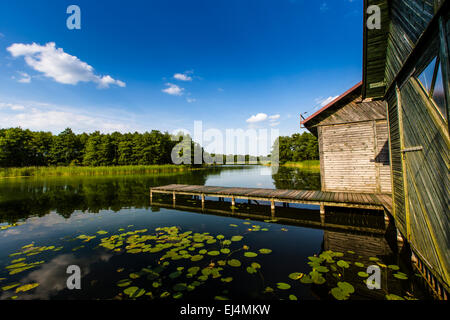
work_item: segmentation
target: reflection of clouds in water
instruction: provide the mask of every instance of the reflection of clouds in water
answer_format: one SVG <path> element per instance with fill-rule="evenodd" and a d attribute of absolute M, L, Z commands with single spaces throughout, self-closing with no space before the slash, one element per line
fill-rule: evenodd
<path fill-rule="evenodd" d="M 22 285 L 32 283 L 39 283 L 40 285 L 31 292 L 33 293 L 24 293 L 18 294 L 18 299 L 30 300 L 33 299 L 47 300 L 61 291 L 67 288 L 66 284 L 67 278 L 71 275 L 66 273 L 67 267 L 71 265 L 75 265 L 80 266 L 81 270 L 82 278 L 81 277 L 82 291 L 84 283 L 83 282 L 83 277 L 90 273 L 90 265 L 98 262 L 106 262 L 113 256 L 107 253 L 103 253 L 98 255 L 85 257 L 77 257 L 73 254 L 63 254 L 42 265 L 40 269 L 31 272 L 25 277 L 19 281 Z M 16 295 L 14 289 L 9 292 L 5 292 L 0 296 L 0 300 Z"/>
<path fill-rule="evenodd" d="M 66 218 L 54 212 L 53 212 L 41 217 L 31 217 L 25 220 L 23 224 L 19 226 L 8 229 L 0 233 L 1 237 L 6 237 L 20 234 L 25 232 L 29 232 L 37 230 L 44 228 L 54 227 L 58 225 L 69 225 L 74 223 L 78 223 L 89 220 L 94 218 L 91 214 L 87 214 L 80 212 L 74 213 L 70 218 Z"/>

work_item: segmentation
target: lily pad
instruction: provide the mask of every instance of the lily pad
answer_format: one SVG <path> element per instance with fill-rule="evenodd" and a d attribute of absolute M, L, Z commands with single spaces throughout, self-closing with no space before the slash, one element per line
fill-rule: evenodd
<path fill-rule="evenodd" d="M 263 248 L 258 251 L 262 254 L 269 254 L 273 251 L 271 249 Z"/>
<path fill-rule="evenodd" d="M 280 282 L 278 283 L 277 284 L 277 288 L 283 290 L 287 290 L 291 288 L 291 285 L 290 285 L 286 283 Z"/>
<path fill-rule="evenodd" d="M 241 241 L 243 238 L 243 236 L 239 236 L 239 235 L 237 236 L 232 236 L 231 241 L 238 242 L 236 241 Z"/>
<path fill-rule="evenodd" d="M 253 252 L 245 252 L 244 255 L 245 257 L 252 258 L 257 256 L 257 254 Z"/>
<path fill-rule="evenodd" d="M 226 263 L 229 263 L 227 264 L 233 267 L 239 267 L 241 266 L 241 262 L 239 260 L 235 259 L 232 259 L 230 260 Z"/>
<path fill-rule="evenodd" d="M 349 263 L 343 260 L 339 260 L 337 263 L 338 266 L 344 268 L 349 268 Z"/>
<path fill-rule="evenodd" d="M 137 298 L 145 294 L 145 290 L 137 287 L 132 286 L 134 287 L 128 287 L 128 288 L 124 290 L 124 293 L 128 295 L 131 298 Z"/>

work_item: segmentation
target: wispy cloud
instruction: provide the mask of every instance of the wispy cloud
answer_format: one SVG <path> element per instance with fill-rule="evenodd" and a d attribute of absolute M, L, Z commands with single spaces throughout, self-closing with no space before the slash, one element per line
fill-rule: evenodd
<path fill-rule="evenodd" d="M 248 123 L 256 123 L 264 121 L 268 119 L 268 115 L 264 113 L 259 113 L 257 114 L 252 116 L 245 121 Z"/>
<path fill-rule="evenodd" d="M 166 83 L 167 88 L 163 89 L 162 92 L 164 92 L 170 95 L 179 96 L 183 95 L 184 88 L 182 88 L 175 84 L 170 83 Z"/>
<path fill-rule="evenodd" d="M 28 74 L 24 72 L 19 72 L 17 73 L 21 76 L 19 77 L 21 78 L 17 79 L 17 82 L 22 83 L 30 83 L 31 81 L 31 76 Z M 12 78 L 15 79 L 15 77 Z"/>
<path fill-rule="evenodd" d="M 181 81 L 192 81 L 192 77 L 187 74 L 191 72 L 186 72 L 184 73 L 178 73 L 174 74 L 173 78 Z"/>
<path fill-rule="evenodd" d="M 317 104 L 315 108 L 314 107 L 314 111 L 318 110 L 318 109 L 327 105 L 340 96 L 330 96 L 327 98 L 319 98 L 315 99 L 315 103 Z"/>
<path fill-rule="evenodd" d="M 186 98 L 186 101 L 189 103 L 193 103 L 197 101 L 195 98 Z"/>
<path fill-rule="evenodd" d="M 51 42 L 43 46 L 35 43 L 29 44 L 15 43 L 6 49 L 14 57 L 19 57 L 23 56 L 28 66 L 59 83 L 66 84 L 75 85 L 81 82 L 92 82 L 97 84 L 99 88 L 109 88 L 110 85 L 116 85 L 123 88 L 127 85 L 122 81 L 113 79 L 110 75 L 101 76 L 94 73 L 94 68 L 85 62 L 74 56 L 67 53 L 61 48 L 57 48 L 55 43 Z"/>

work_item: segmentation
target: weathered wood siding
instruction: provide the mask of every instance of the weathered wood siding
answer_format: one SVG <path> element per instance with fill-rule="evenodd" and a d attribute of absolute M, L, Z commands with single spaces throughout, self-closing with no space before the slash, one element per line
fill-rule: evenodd
<path fill-rule="evenodd" d="M 396 105 L 391 105 L 392 112 L 400 112 L 403 145 L 405 149 L 413 147 L 423 147 L 423 151 L 405 152 L 403 156 L 403 182 L 404 190 L 395 189 L 395 213 L 398 227 L 411 243 L 416 252 L 426 260 L 430 267 L 448 283 L 450 267 L 450 237 L 449 192 L 450 188 L 449 175 L 449 142 L 448 131 L 438 121 L 438 115 L 430 101 L 415 78 L 411 78 L 400 90 L 399 97 L 401 108 L 397 110 Z M 402 203 L 406 204 L 401 208 Z"/>
<path fill-rule="evenodd" d="M 320 143 L 322 174 L 322 189 L 325 191 L 350 191 L 357 192 L 378 193 L 382 192 L 389 193 L 391 190 L 391 183 L 389 163 L 389 155 L 387 145 L 388 141 L 387 136 L 387 124 L 386 120 L 371 121 L 367 121 L 343 124 L 334 124 L 321 126 L 319 143 Z"/>
<path fill-rule="evenodd" d="M 393 190 L 394 215 L 397 227 L 408 240 L 412 249 L 433 274 L 449 289 L 450 277 L 450 227 L 449 192 L 450 188 L 449 175 L 449 147 L 450 143 L 448 121 L 441 116 L 433 102 L 416 78 L 438 53 L 444 66 L 448 66 L 448 55 L 444 54 L 443 48 L 448 47 L 448 30 L 438 30 L 444 26 L 449 26 L 448 0 L 441 11 L 444 23 L 440 26 L 433 17 L 443 1 L 397 0 L 391 4 L 391 21 L 386 68 L 386 78 L 389 89 L 386 95 L 388 106 L 388 114 Z M 448 67 L 443 69 L 444 89 L 448 91 Z"/>

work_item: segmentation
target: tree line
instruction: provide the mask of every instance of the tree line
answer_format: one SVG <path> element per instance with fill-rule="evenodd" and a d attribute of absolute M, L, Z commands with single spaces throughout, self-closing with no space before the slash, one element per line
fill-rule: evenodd
<path fill-rule="evenodd" d="M 0 167 L 50 166 L 68 166 L 72 165 L 95 166 L 142 165 L 167 164 L 171 163 L 171 149 L 179 142 L 173 140 L 170 134 L 154 130 L 150 132 L 140 133 L 128 133 L 124 134 L 117 132 L 109 134 L 103 134 L 99 132 L 76 134 L 69 128 L 57 135 L 47 132 L 35 132 L 18 128 L 11 128 L 7 129 L 0 129 Z"/>
<path fill-rule="evenodd" d="M 16 128 L 0 129 L 0 167 L 57 166 L 111 166 L 134 165 L 156 165 L 173 163 L 171 155 L 174 147 L 182 141 L 189 144 L 190 138 L 182 134 L 175 136 L 155 130 L 143 133 L 123 133 L 116 132 L 109 134 L 103 134 L 97 131 L 89 134 L 85 133 L 76 134 L 69 128 L 57 135 L 47 132 Z M 305 133 L 301 134 L 295 134 L 289 137 L 279 137 L 274 144 L 275 151 L 279 145 L 279 156 L 280 162 L 311 160 L 318 159 L 318 147 L 317 140 L 312 134 Z M 209 155 L 198 144 L 191 141 L 191 159 L 194 159 L 195 150 L 214 158 L 214 154 Z M 248 163 L 250 156 L 229 155 L 237 164 L 242 157 Z M 222 163 L 228 163 L 225 155 L 220 155 L 223 159 Z"/>
<path fill-rule="evenodd" d="M 280 163 L 293 162 L 299 162 L 307 160 L 319 160 L 319 155 L 318 140 L 313 134 L 306 132 L 301 133 L 303 134 L 296 133 L 291 136 L 281 136 L 275 141 L 274 148 L 276 151 L 278 146 L 278 154 Z"/>

